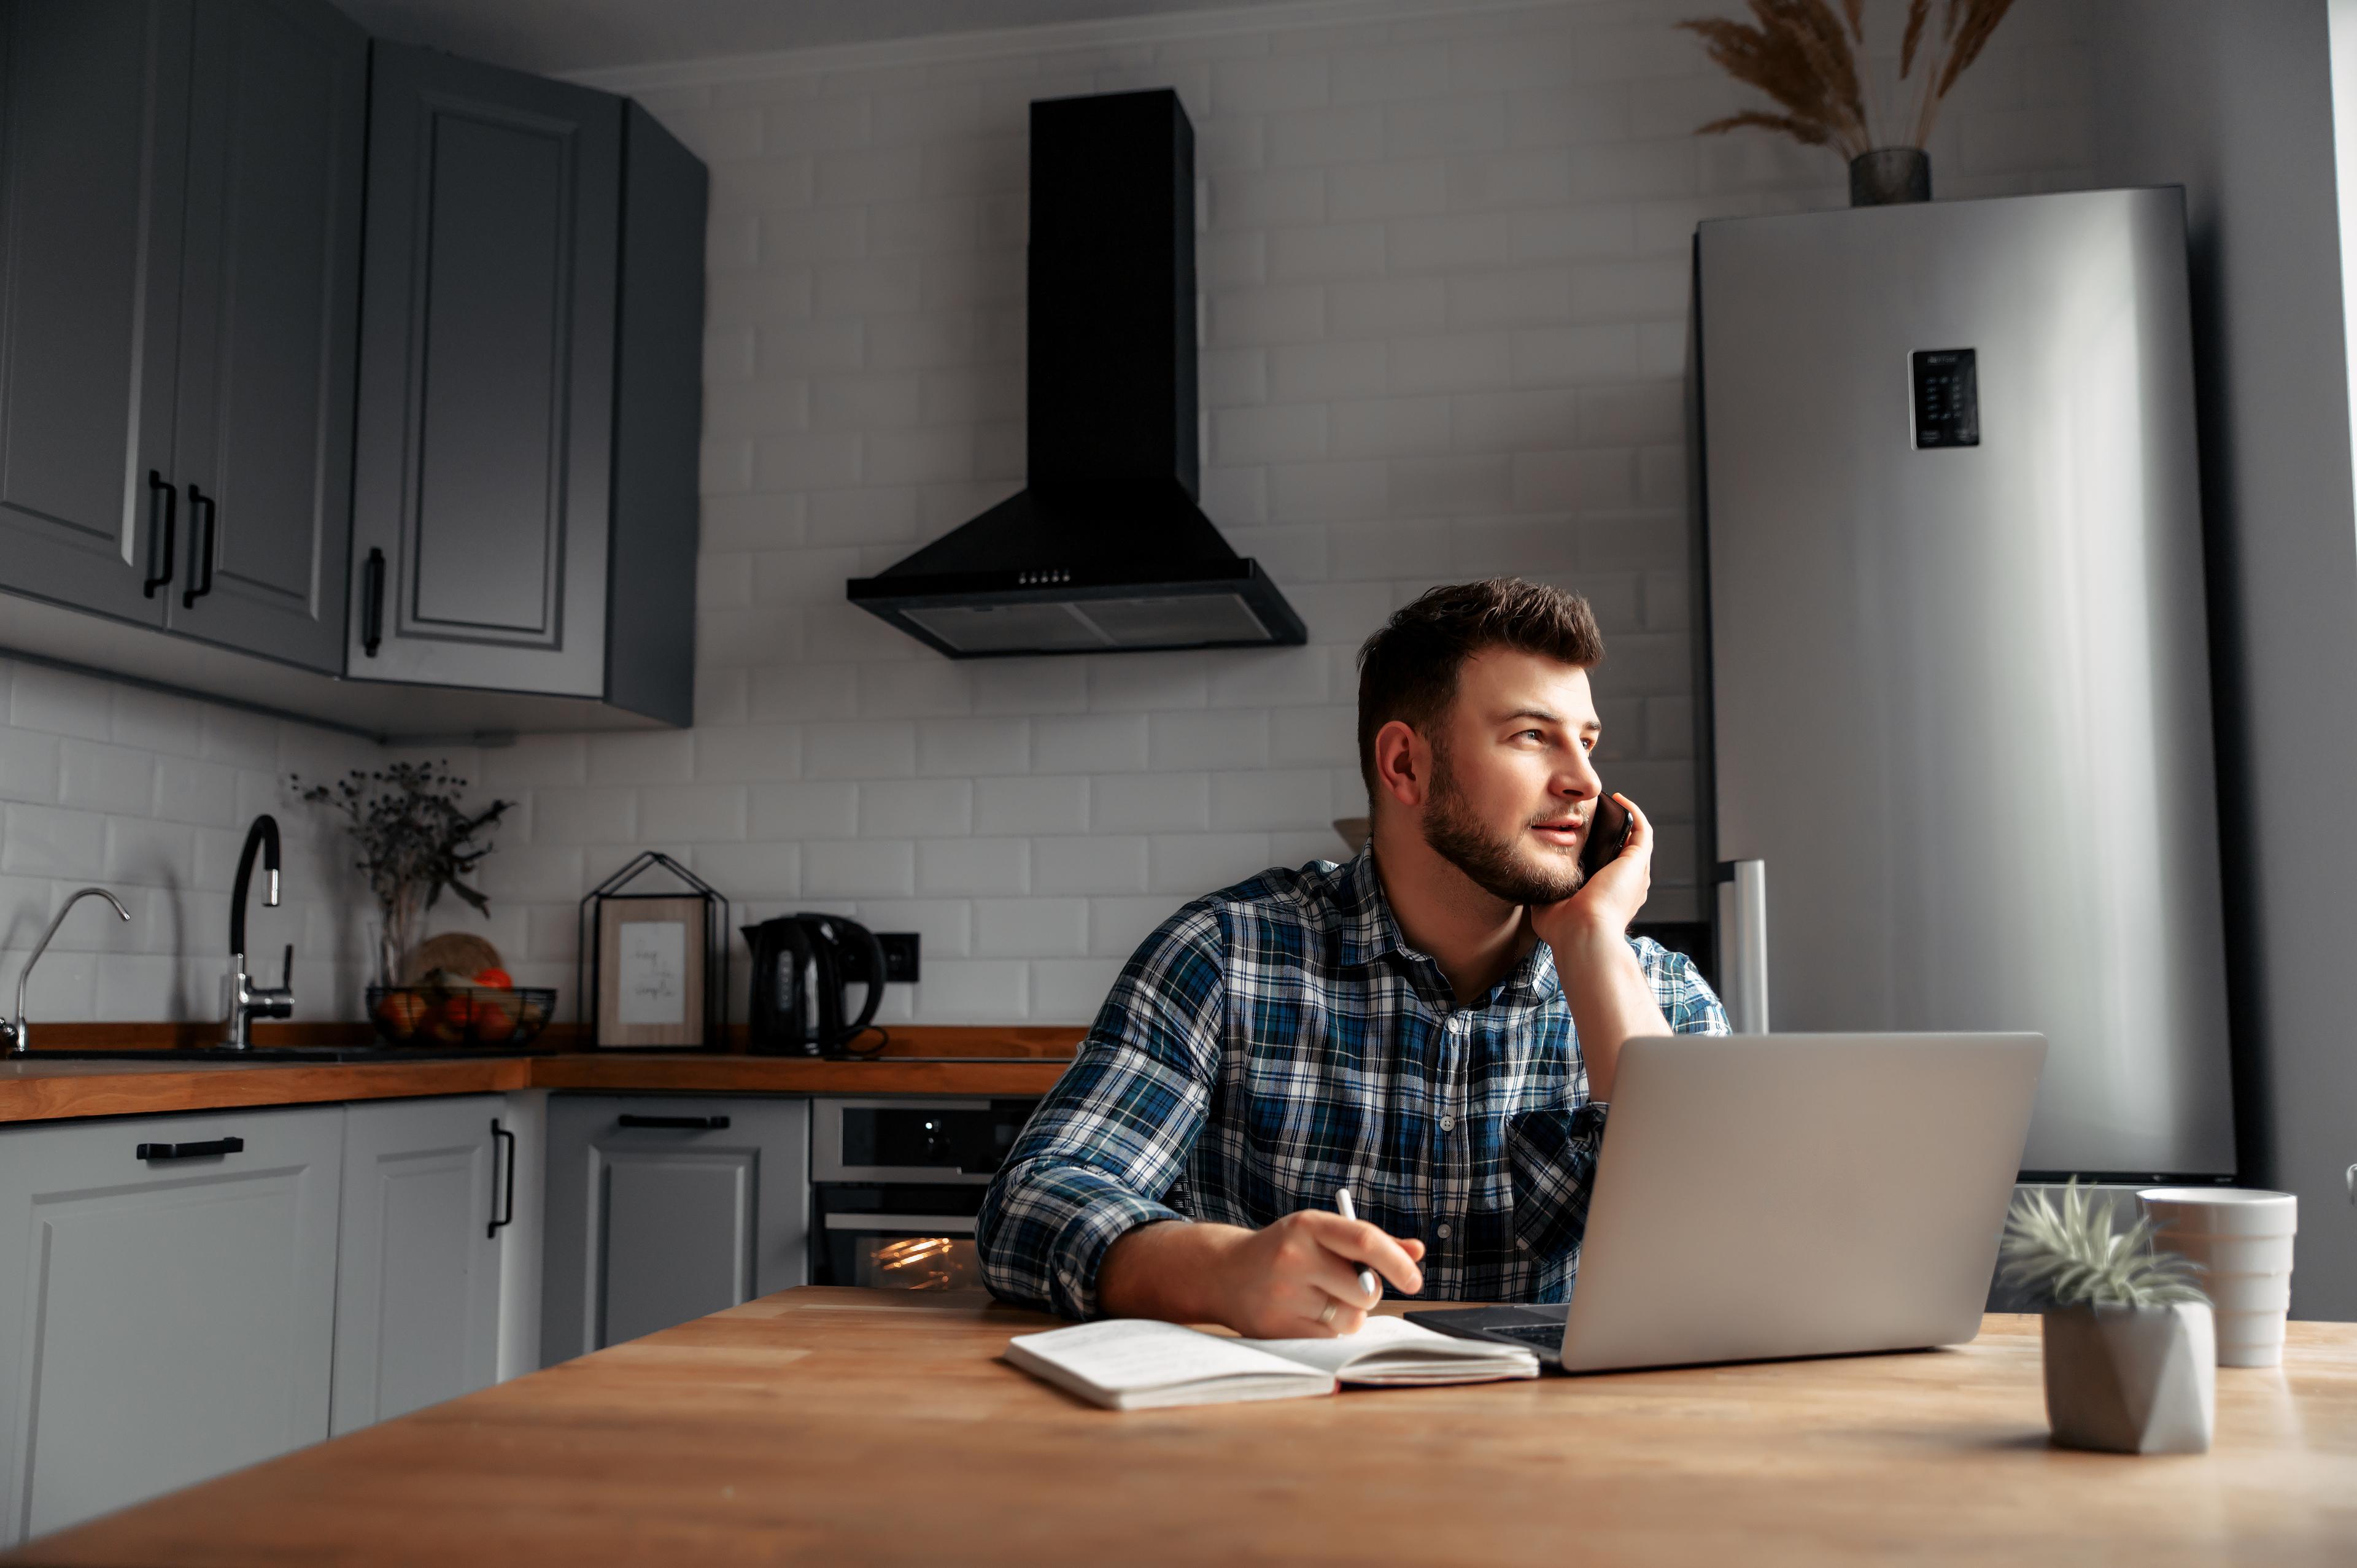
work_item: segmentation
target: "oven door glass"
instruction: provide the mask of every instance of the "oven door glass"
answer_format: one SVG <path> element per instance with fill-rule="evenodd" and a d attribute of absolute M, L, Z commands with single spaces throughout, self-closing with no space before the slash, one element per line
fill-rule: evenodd
<path fill-rule="evenodd" d="M 851 1286 L 917 1290 L 981 1289 L 985 1283 L 974 1238 L 974 1221 L 972 1217 L 834 1213 L 823 1216 L 831 1283 Z"/>

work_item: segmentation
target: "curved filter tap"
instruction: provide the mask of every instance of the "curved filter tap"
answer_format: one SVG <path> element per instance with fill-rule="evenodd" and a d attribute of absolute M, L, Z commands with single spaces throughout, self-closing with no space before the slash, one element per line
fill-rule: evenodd
<path fill-rule="evenodd" d="M 94 896 L 106 899 L 122 921 L 128 922 L 131 915 L 112 893 L 98 886 L 85 886 L 76 891 L 57 912 L 20 972 L 13 1020 L 0 1020 L 0 1038 L 12 1052 L 22 1053 L 29 1049 L 29 1031 L 25 1014 L 25 995 L 30 973 L 72 907 L 85 897 Z"/>

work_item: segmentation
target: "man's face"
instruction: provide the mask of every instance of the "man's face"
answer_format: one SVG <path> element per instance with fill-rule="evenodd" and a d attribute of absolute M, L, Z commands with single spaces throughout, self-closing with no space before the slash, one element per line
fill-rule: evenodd
<path fill-rule="evenodd" d="M 1492 649 L 1470 659 L 1459 671 L 1455 703 L 1432 737 L 1433 777 L 1421 823 L 1427 844 L 1485 891 L 1513 905 L 1550 905 L 1574 895 L 1584 879 L 1577 857 L 1601 784 L 1588 758 L 1600 733 L 1586 670 L 1538 656 Z"/>

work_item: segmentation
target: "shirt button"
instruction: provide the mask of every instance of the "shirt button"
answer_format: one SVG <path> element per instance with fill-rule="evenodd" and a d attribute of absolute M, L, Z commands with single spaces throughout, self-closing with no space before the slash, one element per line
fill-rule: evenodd
<path fill-rule="evenodd" d="M 1438 1126 L 1444 1132 L 1452 1131 L 1455 1125 L 1455 1120 L 1453 1116 L 1445 1114 L 1439 1118 Z"/>
<path fill-rule="evenodd" d="M 1445 1222 L 1438 1225 L 1436 1230 L 1436 1233 L 1438 1239 L 1445 1240 L 1450 1238 L 1451 1232 L 1451 1227 Z"/>

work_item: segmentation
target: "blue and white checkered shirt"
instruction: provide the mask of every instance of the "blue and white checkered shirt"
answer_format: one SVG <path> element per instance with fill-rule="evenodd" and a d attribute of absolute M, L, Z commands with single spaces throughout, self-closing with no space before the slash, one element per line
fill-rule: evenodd
<path fill-rule="evenodd" d="M 1541 942 L 1475 1005 L 1459 1007 L 1437 961 L 1405 943 L 1367 851 L 1349 863 L 1275 870 L 1185 906 L 1149 937 L 1125 966 L 1071 1067 L 1029 1121 L 985 1197 L 977 1228 L 986 1282 L 997 1296 L 1080 1318 L 1095 1315 L 1098 1270 L 1108 1246 L 1135 1227 L 1185 1218 L 1258 1229 L 1300 1208 L 1332 1208 L 1337 1187 L 1350 1187 L 1361 1219 L 1426 1243 L 1424 1299 L 1554 1302 L 1566 1299 L 1577 1264 L 1607 1107 L 1589 1101 L 1585 1066 L 1548 946 Z M 1727 1033 L 1725 1011 L 1689 960 L 1646 939 L 1631 939 L 1672 1029 L 1682 1033 Z"/>

